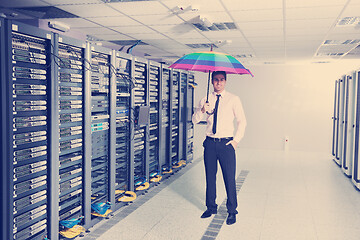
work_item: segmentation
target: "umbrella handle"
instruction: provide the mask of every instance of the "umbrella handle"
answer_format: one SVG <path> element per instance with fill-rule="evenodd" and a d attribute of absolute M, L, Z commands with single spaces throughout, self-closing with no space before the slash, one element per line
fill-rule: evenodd
<path fill-rule="evenodd" d="M 206 103 L 208 103 L 209 88 L 210 80 L 211 71 L 209 71 L 208 79 L 207 90 L 207 94 Z"/>

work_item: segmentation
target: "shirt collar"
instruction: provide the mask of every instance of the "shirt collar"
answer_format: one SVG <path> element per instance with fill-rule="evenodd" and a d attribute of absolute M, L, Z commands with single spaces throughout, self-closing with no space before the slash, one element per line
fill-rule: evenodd
<path fill-rule="evenodd" d="M 225 89 L 220 93 L 221 97 L 224 97 L 226 94 L 226 90 Z M 215 96 L 219 93 L 214 92 L 212 93 L 215 98 L 217 97 Z"/>

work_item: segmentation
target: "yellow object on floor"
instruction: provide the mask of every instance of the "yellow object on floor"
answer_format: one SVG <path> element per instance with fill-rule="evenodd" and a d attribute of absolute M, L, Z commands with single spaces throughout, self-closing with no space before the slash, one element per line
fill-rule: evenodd
<path fill-rule="evenodd" d="M 74 238 L 84 232 L 85 232 L 85 228 L 79 225 L 76 225 L 71 228 L 68 228 L 59 232 L 59 234 L 66 238 L 72 239 L 73 238 Z"/>
<path fill-rule="evenodd" d="M 169 171 L 164 171 L 163 174 L 168 174 L 173 172 L 171 168 Z"/>
<path fill-rule="evenodd" d="M 125 194 L 116 200 L 122 202 L 130 202 L 135 200 L 137 196 L 135 192 L 130 191 L 126 191 L 126 192 L 123 190 L 117 190 L 116 189 L 115 194 Z"/>
<path fill-rule="evenodd" d="M 149 180 L 151 181 L 149 182 L 160 182 L 162 178 L 162 176 L 161 175 L 157 175 Z"/>
<path fill-rule="evenodd" d="M 144 182 L 146 183 L 139 185 L 136 189 L 137 191 L 144 190 L 148 189 L 150 185 L 148 182 Z"/>
<path fill-rule="evenodd" d="M 110 213 L 113 211 L 109 209 L 104 213 L 106 214 L 102 214 L 104 215 L 94 212 L 90 213 L 94 216 L 103 217 L 105 217 Z"/>
<path fill-rule="evenodd" d="M 178 162 L 174 165 L 173 166 L 174 169 L 181 167 L 186 165 L 186 161 L 184 160 L 182 160 Z"/>

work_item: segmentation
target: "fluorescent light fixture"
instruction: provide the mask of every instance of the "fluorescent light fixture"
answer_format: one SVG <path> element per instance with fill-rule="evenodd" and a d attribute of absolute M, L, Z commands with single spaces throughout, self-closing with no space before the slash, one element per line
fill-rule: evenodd
<path fill-rule="evenodd" d="M 50 28 L 64 32 L 66 32 L 70 30 L 70 26 L 67 25 L 61 22 L 55 21 L 49 21 L 48 24 L 49 28 Z"/>

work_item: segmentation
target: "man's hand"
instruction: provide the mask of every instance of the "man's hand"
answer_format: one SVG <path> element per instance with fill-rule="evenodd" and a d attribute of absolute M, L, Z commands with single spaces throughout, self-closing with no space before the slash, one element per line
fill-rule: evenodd
<path fill-rule="evenodd" d="M 210 110 L 210 104 L 209 103 L 205 103 L 201 110 L 202 112 L 203 113 L 211 111 Z"/>
<path fill-rule="evenodd" d="M 237 142 L 233 140 L 232 140 L 227 143 L 225 144 L 227 145 L 231 144 L 235 150 L 237 148 L 238 142 Z"/>

